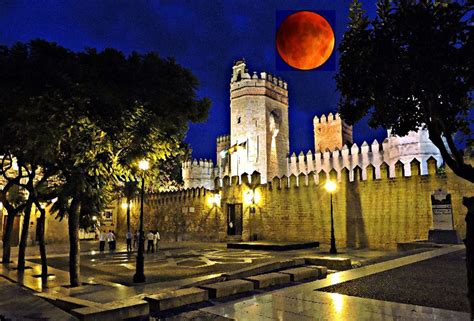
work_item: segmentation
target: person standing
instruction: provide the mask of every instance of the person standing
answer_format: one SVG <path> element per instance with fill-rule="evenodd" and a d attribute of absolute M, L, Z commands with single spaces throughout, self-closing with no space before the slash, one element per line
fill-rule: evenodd
<path fill-rule="evenodd" d="M 156 251 L 158 252 L 158 244 L 160 240 L 160 235 L 158 231 L 156 229 L 154 236 L 154 246 Z"/>
<path fill-rule="evenodd" d="M 111 231 L 113 230 L 109 230 L 108 235 L 107 233 L 107 238 L 109 249 L 109 251 L 113 251 L 114 249 L 114 244 L 115 236 L 113 232 Z"/>
<path fill-rule="evenodd" d="M 127 252 L 132 252 L 132 233 L 129 231 L 127 231 L 126 236 Z"/>
<path fill-rule="evenodd" d="M 105 231 L 101 230 L 100 232 L 99 239 L 99 246 L 100 252 L 103 252 L 105 248 L 105 244 L 107 237 L 107 233 L 106 235 Z"/>
<path fill-rule="evenodd" d="M 154 240 L 155 236 L 153 232 L 152 233 L 151 229 L 147 235 L 148 244 L 147 247 L 147 253 L 151 252 L 150 251 L 150 249 L 153 254 L 154 252 Z"/>

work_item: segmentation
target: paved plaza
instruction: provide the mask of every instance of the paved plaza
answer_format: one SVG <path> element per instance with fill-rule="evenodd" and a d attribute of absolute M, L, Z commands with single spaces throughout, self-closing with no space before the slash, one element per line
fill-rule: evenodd
<path fill-rule="evenodd" d="M 463 246 L 446 246 L 441 248 L 403 252 L 389 252 L 362 250 L 342 250 L 338 256 L 352 258 L 354 269 L 345 271 L 331 271 L 327 278 L 309 282 L 296 282 L 286 287 L 267 290 L 257 290 L 249 294 L 209 301 L 206 305 L 193 307 L 158 316 L 152 314 L 150 320 L 358 320 L 468 320 L 463 254 Z M 46 285 L 33 276 L 39 272 L 39 260 L 35 248 L 30 248 L 27 263 L 31 268 L 21 275 L 14 270 L 3 267 L 0 290 L 3 294 L 0 315 L 10 318 L 52 320 L 74 318 L 60 309 L 33 295 L 36 290 L 101 303 L 105 303 L 158 292 L 163 290 L 182 287 L 217 278 L 223 273 L 277 260 L 318 254 L 324 256 L 327 249 L 309 249 L 280 252 L 228 249 L 221 243 L 197 243 L 193 242 L 163 243 L 158 253 L 145 254 L 147 284 L 132 284 L 131 279 L 134 272 L 135 253 L 127 254 L 121 244 L 115 253 L 97 251 L 95 242 L 82 242 L 81 269 L 84 284 L 77 288 L 68 288 L 67 255 L 61 246 L 51 246 L 51 252 L 48 262 L 53 275 Z M 34 311 L 22 311 L 18 308 L 24 302 L 36 307 Z M 7 297 L 12 292 L 18 299 L 12 300 Z M 433 300 L 422 300 L 427 297 Z"/>
<path fill-rule="evenodd" d="M 202 309 L 203 312 L 212 314 L 231 319 L 259 321 L 263 320 L 382 320 L 470 320 L 468 313 L 410 304 L 404 304 L 380 300 L 376 300 L 319 291 L 328 287 L 359 279 L 379 273 L 406 266 L 432 258 L 439 257 L 460 250 L 463 246 L 453 246 L 375 264 L 348 271 L 338 272 L 330 275 L 325 279 L 307 283 L 239 300 Z M 444 296 L 448 293 L 432 293 L 433 296 Z M 443 283 L 440 277 L 430 281 Z M 400 289 L 399 294 L 403 293 L 404 289 Z M 412 284 L 414 288 L 418 284 Z M 460 293 L 465 289 L 459 289 Z"/>

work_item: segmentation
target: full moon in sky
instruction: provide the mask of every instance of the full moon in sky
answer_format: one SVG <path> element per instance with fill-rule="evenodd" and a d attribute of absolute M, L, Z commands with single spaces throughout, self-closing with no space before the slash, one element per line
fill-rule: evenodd
<path fill-rule="evenodd" d="M 320 15 L 309 11 L 300 11 L 290 15 L 282 22 L 277 31 L 276 42 L 277 50 L 281 58 L 289 65 L 297 69 L 304 70 L 309 70 L 317 68 L 326 62 L 333 52 L 335 41 L 333 29 L 327 20 Z"/>

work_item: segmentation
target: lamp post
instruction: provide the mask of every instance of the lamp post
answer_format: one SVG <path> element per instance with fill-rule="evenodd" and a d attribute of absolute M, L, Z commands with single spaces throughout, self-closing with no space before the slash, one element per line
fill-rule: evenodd
<path fill-rule="evenodd" d="M 330 196 L 330 206 L 331 226 L 331 239 L 330 254 L 337 254 L 336 243 L 334 229 L 333 207 L 332 195 L 334 191 L 335 191 L 337 187 L 336 183 L 328 179 L 325 185 L 325 189 L 329 192 Z"/>
<path fill-rule="evenodd" d="M 143 229 L 144 201 L 144 187 L 145 177 L 144 173 L 149 167 L 149 162 L 146 160 L 141 160 L 139 163 L 139 168 L 142 172 L 141 193 L 140 207 L 139 230 L 139 243 L 136 262 L 136 271 L 133 277 L 133 283 L 142 283 L 146 281 L 144 270 L 144 233 Z"/>

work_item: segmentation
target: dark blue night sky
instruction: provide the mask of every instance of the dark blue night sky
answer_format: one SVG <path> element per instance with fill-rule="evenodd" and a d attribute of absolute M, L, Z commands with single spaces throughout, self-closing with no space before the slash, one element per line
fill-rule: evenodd
<path fill-rule="evenodd" d="M 229 81 L 234 60 L 244 57 L 250 71 L 266 71 L 280 76 L 288 82 L 290 99 L 290 148 L 292 152 L 306 151 L 313 148 L 312 118 L 323 113 L 336 112 L 338 95 L 335 89 L 334 71 L 275 71 L 275 51 L 276 12 L 283 10 L 335 10 L 335 20 L 336 48 L 346 27 L 350 0 L 323 0 L 319 1 L 287 0 L 278 1 L 258 0 L 247 1 L 223 0 L 125 1 L 41 1 L 37 0 L 23 1 L 0 0 L 0 44 L 11 45 L 17 41 L 25 42 L 37 38 L 53 41 L 73 50 L 81 50 L 88 46 L 103 49 L 110 46 L 126 53 L 156 51 L 162 57 L 175 57 L 180 64 L 192 70 L 201 82 L 199 95 L 209 97 L 213 102 L 209 120 L 204 124 L 191 124 L 187 139 L 193 149 L 193 157 L 198 158 L 215 158 L 215 136 L 229 134 Z M 384 131 L 369 129 L 363 122 L 354 127 L 354 138 L 358 143 L 384 137 Z M 363 1 L 365 8 L 372 17 L 375 10 L 375 0 Z"/>

